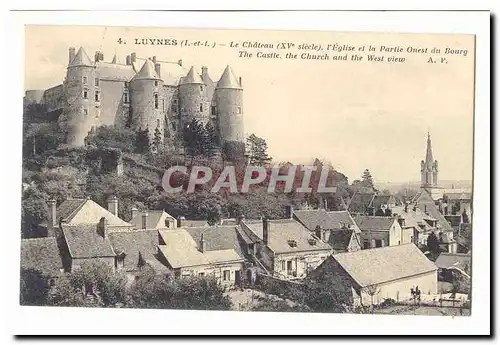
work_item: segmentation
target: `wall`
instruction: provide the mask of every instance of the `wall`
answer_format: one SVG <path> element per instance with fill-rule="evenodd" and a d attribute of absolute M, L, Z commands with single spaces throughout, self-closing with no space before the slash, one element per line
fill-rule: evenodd
<path fill-rule="evenodd" d="M 362 231 L 360 235 L 361 245 L 362 249 L 365 249 L 364 244 L 365 240 L 368 240 L 369 246 L 369 248 L 375 248 L 374 240 L 379 240 L 383 241 L 382 243 L 382 247 L 388 246 L 389 240 L 389 231 L 375 231 L 365 230 L 367 231 Z"/>
<path fill-rule="evenodd" d="M 389 231 L 389 246 L 399 245 L 404 243 L 402 237 L 402 229 L 400 225 L 397 221 L 394 221 Z"/>
<path fill-rule="evenodd" d="M 176 277 L 184 277 L 197 276 L 201 273 L 205 273 L 205 276 L 214 275 L 219 282 L 224 285 L 234 285 L 235 283 L 236 271 L 240 271 L 241 279 L 244 279 L 244 272 L 243 268 L 244 262 L 240 262 L 238 263 L 231 263 L 212 265 L 188 267 L 176 270 Z M 223 281 L 223 271 L 228 270 L 230 271 L 230 281 Z"/>
<path fill-rule="evenodd" d="M 415 241 L 414 234 L 414 228 L 401 228 L 401 244 L 406 244 L 411 243 Z"/>
<path fill-rule="evenodd" d="M 104 125 L 108 126 L 112 125 L 116 125 L 123 127 L 127 124 L 129 115 L 129 104 L 124 104 L 124 98 L 123 96 L 125 88 L 125 83 L 120 81 L 100 80 L 99 85 L 99 89 L 101 93 L 101 100 L 99 106 L 99 116 L 96 121 L 98 126 Z"/>
<path fill-rule="evenodd" d="M 163 132 L 165 117 L 164 113 L 162 111 L 162 97 L 161 99 L 162 82 L 158 80 L 158 86 L 155 87 L 154 80 L 143 80 L 135 80 L 130 83 L 130 104 L 132 120 L 131 127 L 136 130 L 140 128 L 143 130 L 147 128 L 149 129 L 150 139 L 152 141 L 156 128 L 159 128 L 163 139 Z M 154 94 L 158 92 L 158 109 L 155 108 Z M 158 121 L 161 126 L 158 127 Z"/>
<path fill-rule="evenodd" d="M 214 97 L 216 105 L 218 122 L 219 125 L 220 135 L 223 141 L 238 141 L 245 142 L 244 133 L 243 118 L 244 114 L 243 105 L 243 90 L 233 89 L 216 89 L 215 92 Z M 241 113 L 238 112 L 240 108 Z"/>
<path fill-rule="evenodd" d="M 331 250 L 323 250 L 325 251 L 304 252 L 275 255 L 274 260 L 273 272 L 275 276 L 278 276 L 285 279 L 294 279 L 303 278 L 311 271 L 320 265 L 332 252 Z M 287 262 L 292 261 L 292 268 L 291 272 L 288 272 L 287 267 Z"/>
<path fill-rule="evenodd" d="M 46 90 L 45 91 L 43 95 L 42 102 L 45 105 L 47 112 L 53 111 L 59 109 L 63 106 L 64 96 L 64 92 L 63 85 L 61 84 L 54 87 L 50 88 Z"/>
<path fill-rule="evenodd" d="M 207 97 L 207 90 L 205 85 L 201 84 L 185 84 L 179 86 L 179 95 L 181 119 L 182 128 L 194 118 L 198 119 L 204 126 L 208 121 L 210 108 L 210 103 Z M 200 105 L 202 106 L 202 110 L 200 110 Z"/>

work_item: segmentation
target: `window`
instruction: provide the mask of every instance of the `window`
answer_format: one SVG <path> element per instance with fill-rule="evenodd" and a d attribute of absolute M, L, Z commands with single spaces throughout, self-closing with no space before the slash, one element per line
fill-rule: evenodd
<path fill-rule="evenodd" d="M 100 93 L 99 91 L 95 91 L 95 102 L 99 102 L 100 100 Z"/>
<path fill-rule="evenodd" d="M 154 108 L 157 109 L 158 109 L 159 105 L 159 100 L 158 95 L 156 92 L 154 95 Z"/>
<path fill-rule="evenodd" d="M 172 127 L 174 131 L 178 130 L 176 129 L 176 125 L 173 121 L 172 123 Z"/>
<path fill-rule="evenodd" d="M 99 78 L 95 78 L 95 86 L 98 87 L 99 87 Z"/>
<path fill-rule="evenodd" d="M 237 110 L 237 114 L 241 114 L 242 112 L 241 107 L 238 107 Z"/>
<path fill-rule="evenodd" d="M 88 90 L 89 89 L 85 88 L 83 90 L 83 97 L 84 99 L 88 99 Z"/>
<path fill-rule="evenodd" d="M 377 248 L 382 247 L 382 240 L 375 240 L 375 247 Z"/>
<path fill-rule="evenodd" d="M 83 84 L 87 84 L 88 83 L 88 79 L 85 75 L 83 78 Z"/>
<path fill-rule="evenodd" d="M 402 244 L 401 243 L 401 241 L 398 241 L 398 245 Z"/>
<path fill-rule="evenodd" d="M 200 85 L 200 91 L 203 91 L 203 85 Z"/>
<path fill-rule="evenodd" d="M 129 95 L 128 91 L 125 91 L 123 95 L 123 100 L 125 104 L 128 104 L 129 102 Z"/>
<path fill-rule="evenodd" d="M 370 248 L 370 244 L 368 240 L 364 240 L 363 243 L 363 247 L 364 249 L 368 249 Z"/>
<path fill-rule="evenodd" d="M 216 106 L 212 106 L 211 109 L 211 115 L 216 115 Z"/>
<path fill-rule="evenodd" d="M 88 116 L 86 115 L 88 115 L 88 110 L 89 109 L 85 108 L 83 110 L 84 115 Z"/>
<path fill-rule="evenodd" d="M 284 271 L 286 270 L 286 261 L 282 261 L 281 263 L 282 265 L 281 270 Z"/>
<path fill-rule="evenodd" d="M 205 276 L 205 272 L 199 272 L 198 275 L 200 277 L 204 277 Z"/>
<path fill-rule="evenodd" d="M 229 281 L 230 279 L 230 270 L 224 270 L 223 273 L 223 280 L 225 281 Z"/>
<path fill-rule="evenodd" d="M 177 105 L 173 103 L 172 102 L 171 108 L 172 112 L 175 112 L 173 113 L 177 112 Z"/>
<path fill-rule="evenodd" d="M 410 242 L 413 243 L 414 243 L 414 237 L 412 236 L 410 236 Z"/>
<path fill-rule="evenodd" d="M 203 104 L 200 104 L 200 112 L 204 111 L 203 110 Z"/>
<path fill-rule="evenodd" d="M 159 86 L 158 85 L 158 81 L 156 79 L 154 83 L 155 87 Z"/>
<path fill-rule="evenodd" d="M 96 118 L 99 118 L 100 114 L 100 109 L 97 105 L 95 110 L 96 114 Z"/>
<path fill-rule="evenodd" d="M 160 119 L 157 119 L 157 127 L 159 128 L 161 123 Z"/>
<path fill-rule="evenodd" d="M 164 113 L 165 111 L 165 99 L 163 99 L 162 102 L 162 109 Z"/>
<path fill-rule="evenodd" d="M 292 261 L 290 260 L 286 262 L 287 264 L 287 271 L 291 271 L 292 269 Z"/>

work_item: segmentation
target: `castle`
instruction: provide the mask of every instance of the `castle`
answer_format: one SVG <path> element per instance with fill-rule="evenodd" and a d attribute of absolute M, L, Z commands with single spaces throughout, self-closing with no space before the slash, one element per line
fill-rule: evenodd
<path fill-rule="evenodd" d="M 229 141 L 244 142 L 243 119 L 243 90 L 241 77 L 237 78 L 229 64 L 218 81 L 213 81 L 209 75 L 207 67 L 202 67 L 201 76 L 192 66 L 189 70 L 183 69 L 182 60 L 175 62 L 158 61 L 155 55 L 151 58 L 138 58 L 135 52 L 125 57 L 127 62 L 123 65 L 115 54 L 111 62 L 105 62 L 103 54 L 97 50 L 93 62 L 82 47 L 75 53 L 75 48 L 70 47 L 66 78 L 61 84 L 46 90 L 27 90 L 25 99 L 29 102 L 44 104 L 49 112 L 59 110 L 62 114 L 59 118 L 59 125 L 67 134 L 67 144 L 74 146 L 84 146 L 87 135 L 100 126 L 130 127 L 135 130 L 148 129 L 151 139 L 159 130 L 162 142 L 176 145 L 182 142 L 182 129 L 194 119 L 205 125 L 210 121 L 217 130 L 220 144 Z"/>

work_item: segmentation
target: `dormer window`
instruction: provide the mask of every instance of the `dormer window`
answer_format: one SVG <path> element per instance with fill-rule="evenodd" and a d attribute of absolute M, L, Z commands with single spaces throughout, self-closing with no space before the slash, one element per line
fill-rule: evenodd
<path fill-rule="evenodd" d="M 211 115 L 216 115 L 216 106 L 211 106 Z"/>
<path fill-rule="evenodd" d="M 241 114 L 242 112 L 242 111 L 241 107 L 238 107 L 237 110 L 237 114 Z"/>
<path fill-rule="evenodd" d="M 200 91 L 203 91 L 203 85 L 200 85 Z"/>

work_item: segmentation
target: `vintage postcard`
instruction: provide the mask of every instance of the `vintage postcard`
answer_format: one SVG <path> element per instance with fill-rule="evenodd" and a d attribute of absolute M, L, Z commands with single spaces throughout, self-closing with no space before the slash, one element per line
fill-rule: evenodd
<path fill-rule="evenodd" d="M 213 310 L 256 312 L 344 313 L 470 317 L 475 308 L 471 296 L 473 250 L 473 138 L 476 40 L 473 34 L 432 34 L 271 30 L 202 29 L 149 27 L 26 25 L 25 30 L 21 245 L 20 304 L 26 306 L 85 307 L 148 309 Z"/>

